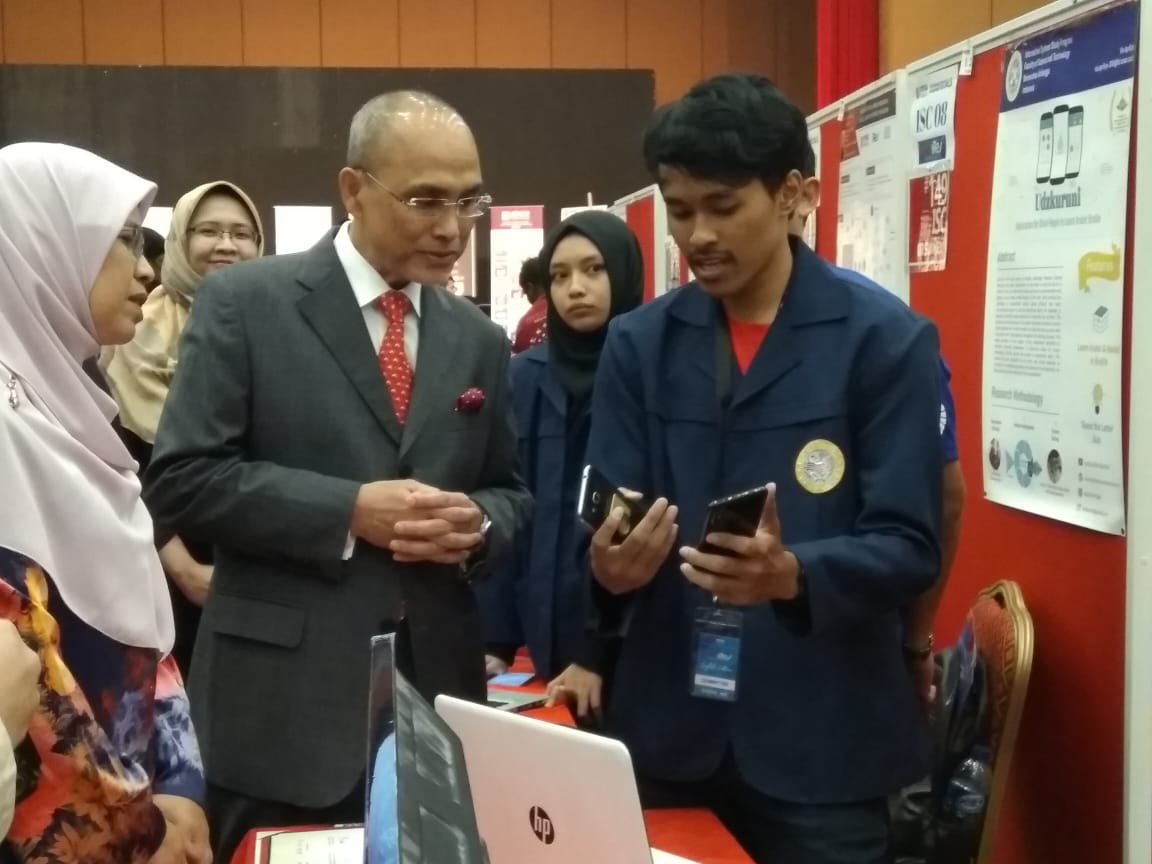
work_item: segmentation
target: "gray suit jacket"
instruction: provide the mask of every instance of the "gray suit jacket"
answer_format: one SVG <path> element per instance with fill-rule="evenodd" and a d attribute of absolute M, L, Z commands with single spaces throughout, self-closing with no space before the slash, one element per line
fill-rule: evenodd
<path fill-rule="evenodd" d="M 482 629 L 472 591 L 455 566 L 399 564 L 386 552 L 359 541 L 351 561 L 342 560 L 357 490 L 366 481 L 408 477 L 472 496 L 491 518 L 487 551 L 491 564 L 506 556 L 530 518 L 531 498 L 520 477 L 507 388 L 508 345 L 504 333 L 469 302 L 433 286 L 422 289 L 419 350 L 408 422 L 400 428 L 363 317 L 329 237 L 307 252 L 236 265 L 208 277 L 200 289 L 180 346 L 180 359 L 145 482 L 145 499 L 159 527 L 215 546 L 215 576 L 200 628 L 189 695 L 210 782 L 253 797 L 319 809 L 347 797 L 365 771 L 369 637 L 404 625 L 409 635 L 416 685 L 428 699 L 441 692 L 480 700 L 486 693 Z M 457 411 L 457 398 L 472 386 L 486 394 L 479 411 Z"/>

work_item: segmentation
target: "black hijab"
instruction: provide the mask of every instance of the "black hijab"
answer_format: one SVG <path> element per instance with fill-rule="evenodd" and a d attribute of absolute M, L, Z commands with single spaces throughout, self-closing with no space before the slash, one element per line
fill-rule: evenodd
<path fill-rule="evenodd" d="M 540 256 L 541 268 L 545 276 L 547 304 L 547 328 L 550 364 L 571 402 L 570 421 L 578 419 L 589 409 L 595 375 L 610 320 L 639 306 L 643 299 L 643 258 L 637 239 L 627 224 L 616 216 L 604 211 L 582 211 L 566 219 L 549 233 Z M 550 266 L 557 244 L 571 233 L 579 233 L 595 245 L 602 255 L 610 284 L 611 301 L 608 319 L 603 326 L 592 332 L 582 333 L 568 326 L 559 315 L 552 300 L 550 285 Z"/>

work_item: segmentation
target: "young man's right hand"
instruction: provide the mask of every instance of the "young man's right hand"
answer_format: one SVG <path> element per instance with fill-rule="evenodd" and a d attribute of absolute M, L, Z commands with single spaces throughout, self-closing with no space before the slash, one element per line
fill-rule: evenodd
<path fill-rule="evenodd" d="M 651 581 L 668 556 L 677 538 L 678 528 L 676 524 L 678 509 L 664 498 L 658 498 L 622 542 L 615 543 L 617 532 L 626 514 L 623 508 L 616 508 L 593 535 L 590 548 L 591 569 L 595 578 L 605 589 L 614 594 L 622 594 L 639 589 Z M 640 495 L 629 490 L 620 490 L 630 498 L 639 499 Z"/>

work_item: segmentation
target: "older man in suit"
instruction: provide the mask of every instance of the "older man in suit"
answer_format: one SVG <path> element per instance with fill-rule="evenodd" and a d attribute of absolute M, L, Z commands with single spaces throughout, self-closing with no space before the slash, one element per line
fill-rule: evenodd
<path fill-rule="evenodd" d="M 216 546 L 216 569 L 198 640 L 190 695 L 205 757 L 216 860 L 226 862 L 245 832 L 253 827 L 362 820 L 370 636 L 398 629 L 407 635 L 410 673 L 426 698 L 442 692 L 480 700 L 486 692 L 482 629 L 468 579 L 485 563 L 506 555 L 530 516 L 530 498 L 519 475 L 506 386 L 506 336 L 471 303 L 443 289 L 478 217 L 488 208 L 475 141 L 461 115 L 428 93 L 402 92 L 380 96 L 362 107 L 352 122 L 347 165 L 338 175 L 342 202 L 353 218 L 306 253 L 274 257 L 226 269 L 206 279 L 194 305 L 148 475 L 146 499 L 159 525 Z"/>

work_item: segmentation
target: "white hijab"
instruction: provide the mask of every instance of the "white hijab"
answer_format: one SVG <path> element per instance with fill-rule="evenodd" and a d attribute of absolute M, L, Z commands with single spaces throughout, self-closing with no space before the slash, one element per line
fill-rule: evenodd
<path fill-rule="evenodd" d="M 174 634 L 170 596 L 154 545 L 152 522 L 142 502 L 135 463 L 111 426 L 116 404 L 82 371 L 82 362 L 100 351 L 87 297 L 119 232 L 127 222 L 139 224 L 154 196 L 156 186 L 87 151 L 59 144 L 19 143 L 0 148 L 0 543 L 43 567 L 70 610 L 89 625 L 122 644 L 170 651 Z"/>

